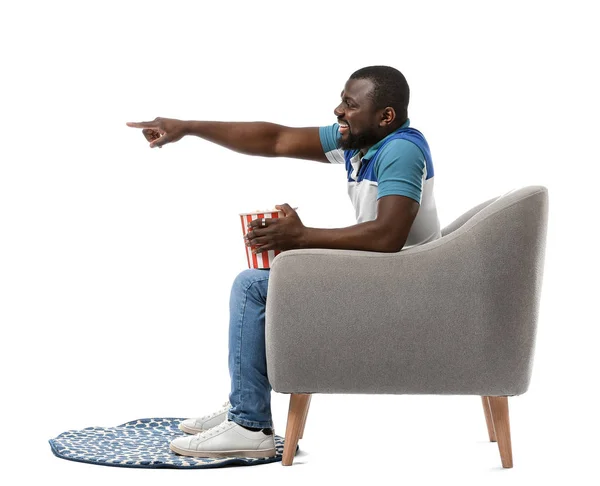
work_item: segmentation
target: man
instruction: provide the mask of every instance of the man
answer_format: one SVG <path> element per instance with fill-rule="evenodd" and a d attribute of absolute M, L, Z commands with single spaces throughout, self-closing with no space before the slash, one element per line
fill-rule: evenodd
<path fill-rule="evenodd" d="M 409 88 L 404 76 L 396 69 L 385 66 L 371 66 L 356 71 L 345 84 L 340 103 L 334 110 L 338 123 L 327 127 L 293 128 L 262 122 L 242 123 L 191 121 L 157 118 L 153 122 L 127 123 L 141 129 L 153 148 L 177 141 L 186 135 L 195 135 L 247 155 L 291 157 L 346 165 L 349 194 L 356 211 L 357 225 L 338 229 L 321 229 L 305 227 L 295 211 L 287 203 L 276 207 L 284 212 L 285 218 L 253 220 L 245 242 L 256 253 L 273 249 L 324 248 L 392 252 L 438 239 L 441 235 L 433 193 L 433 167 L 428 144 L 420 132 L 409 127 L 407 112 Z M 275 455 L 270 404 L 271 387 L 267 379 L 264 325 L 269 270 L 253 270 L 243 271 L 234 281 L 230 302 L 229 359 L 231 390 L 229 400 L 222 409 L 203 417 L 184 421 L 180 426 L 183 431 L 194 435 L 174 439 L 170 446 L 175 453 L 199 457 L 267 457 Z"/>

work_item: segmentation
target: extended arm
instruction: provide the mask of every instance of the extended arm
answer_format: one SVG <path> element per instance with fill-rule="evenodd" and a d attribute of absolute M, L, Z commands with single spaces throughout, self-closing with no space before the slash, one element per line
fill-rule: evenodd
<path fill-rule="evenodd" d="M 184 135 L 194 135 L 243 154 L 267 157 L 288 157 L 328 162 L 323 150 L 320 140 L 318 127 L 295 128 L 266 122 L 226 122 L 204 121 L 187 121 L 164 118 L 157 118 L 150 122 L 128 122 L 128 126 L 143 129 L 143 133 L 150 142 L 150 147 L 161 147 L 166 144 L 180 140 Z"/>

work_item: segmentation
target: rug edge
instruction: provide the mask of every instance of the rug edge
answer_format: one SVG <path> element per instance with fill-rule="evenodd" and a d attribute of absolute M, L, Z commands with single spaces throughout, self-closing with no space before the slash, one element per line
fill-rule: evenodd
<path fill-rule="evenodd" d="M 265 464 L 269 464 L 282 461 L 282 456 L 277 456 L 270 458 L 266 458 L 259 462 L 250 463 L 241 458 L 231 458 L 231 462 L 224 463 L 211 463 L 202 465 L 190 466 L 180 466 L 169 464 L 140 465 L 130 464 L 117 464 L 105 462 L 96 462 L 87 460 L 68 457 L 60 454 L 53 439 L 48 439 L 51 450 L 55 457 L 65 460 L 75 462 L 97 466 L 105 466 L 142 469 L 197 469 L 222 468 L 232 466 L 253 466 Z M 296 454 L 299 448 L 297 447 Z"/>

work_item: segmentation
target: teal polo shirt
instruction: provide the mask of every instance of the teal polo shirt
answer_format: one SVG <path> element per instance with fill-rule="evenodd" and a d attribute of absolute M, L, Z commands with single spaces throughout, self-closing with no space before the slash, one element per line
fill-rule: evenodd
<path fill-rule="evenodd" d="M 327 158 L 331 163 L 345 164 L 348 184 L 348 193 L 355 209 L 357 223 L 377 219 L 377 202 L 382 196 L 399 195 L 411 198 L 420 204 L 419 210 L 404 248 L 427 242 L 441 237 L 439 221 L 433 195 L 434 170 L 429 147 L 422 133 L 410 127 L 409 119 L 402 126 L 371 147 L 362 158 L 359 150 L 344 151 L 338 147 L 339 133 L 338 123 L 324 127 L 320 127 L 319 131 L 322 147 Z"/>

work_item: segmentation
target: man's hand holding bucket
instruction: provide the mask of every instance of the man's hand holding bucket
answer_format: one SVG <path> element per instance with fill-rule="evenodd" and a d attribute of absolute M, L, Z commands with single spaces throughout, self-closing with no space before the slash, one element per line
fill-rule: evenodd
<path fill-rule="evenodd" d="M 284 217 L 280 218 L 262 218 L 251 221 L 248 225 L 249 230 L 245 237 L 246 246 L 255 247 L 252 253 L 259 253 L 270 250 L 277 250 L 281 251 L 302 248 L 305 240 L 306 229 L 295 210 L 287 204 L 274 206 L 277 209 L 284 212 Z"/>

